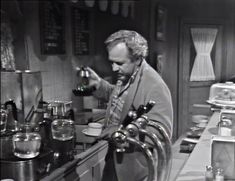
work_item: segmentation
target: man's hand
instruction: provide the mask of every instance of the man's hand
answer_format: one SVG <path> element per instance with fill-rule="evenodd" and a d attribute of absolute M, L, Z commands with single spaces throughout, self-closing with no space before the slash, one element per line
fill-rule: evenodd
<path fill-rule="evenodd" d="M 90 77 L 89 86 L 93 87 L 91 86 L 95 86 L 95 87 L 97 90 L 100 86 L 101 79 L 99 75 L 93 70 L 89 67 L 87 67 L 87 71 L 88 70 L 90 74 Z"/>

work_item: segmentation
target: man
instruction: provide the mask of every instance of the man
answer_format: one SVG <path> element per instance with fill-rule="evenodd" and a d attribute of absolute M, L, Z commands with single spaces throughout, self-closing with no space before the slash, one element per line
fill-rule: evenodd
<path fill-rule="evenodd" d="M 129 110 L 137 110 L 140 105 L 146 105 L 151 100 L 156 102 L 155 106 L 145 115 L 151 120 L 161 123 L 166 129 L 171 137 L 172 133 L 173 118 L 173 114 L 171 96 L 169 89 L 160 76 L 145 60 L 148 53 L 148 47 L 147 42 L 141 35 L 134 31 L 125 30 L 121 30 L 109 36 L 105 42 L 107 46 L 108 56 L 109 60 L 112 64 L 112 69 L 118 75 L 118 79 L 116 85 L 112 85 L 98 76 L 93 70 L 89 69 L 91 76 L 90 85 L 95 86 L 97 90 L 93 93 L 96 97 L 104 99 L 108 101 L 108 105 L 106 115 L 106 120 L 105 125 L 113 131 L 112 127 L 120 125 L 127 115 Z M 105 159 L 106 163 L 103 175 L 103 181 L 107 180 L 112 181 L 123 181 L 127 180 L 140 181 L 144 180 L 147 176 L 148 170 L 147 172 L 146 164 L 142 160 L 144 159 L 140 152 L 129 153 L 125 153 L 121 164 L 117 163 L 115 155 L 113 153 L 112 146 L 110 143 L 110 148 Z"/>

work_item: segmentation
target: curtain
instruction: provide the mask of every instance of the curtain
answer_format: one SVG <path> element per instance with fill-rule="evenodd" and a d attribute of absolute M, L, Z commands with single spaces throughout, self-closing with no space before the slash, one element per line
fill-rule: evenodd
<path fill-rule="evenodd" d="M 196 51 L 196 55 L 191 74 L 190 79 L 190 81 L 202 81 L 215 80 L 215 76 L 211 58 L 210 54 L 214 44 L 218 30 L 214 28 L 191 28 L 191 32 L 193 41 Z"/>

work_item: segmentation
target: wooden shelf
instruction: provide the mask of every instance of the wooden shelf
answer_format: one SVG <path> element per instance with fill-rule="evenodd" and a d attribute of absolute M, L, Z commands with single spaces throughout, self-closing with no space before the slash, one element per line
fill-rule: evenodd
<path fill-rule="evenodd" d="M 208 86 L 209 87 L 217 81 L 212 80 L 214 81 L 195 81 L 189 82 L 189 86 L 192 87 L 207 87 Z"/>

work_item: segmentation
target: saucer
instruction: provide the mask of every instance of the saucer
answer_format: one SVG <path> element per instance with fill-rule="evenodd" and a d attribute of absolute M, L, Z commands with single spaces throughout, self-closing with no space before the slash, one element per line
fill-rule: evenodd
<path fill-rule="evenodd" d="M 87 129 L 83 129 L 82 132 L 83 133 L 88 136 L 91 136 L 96 137 L 100 136 L 100 134 L 90 133 L 87 132 Z"/>

